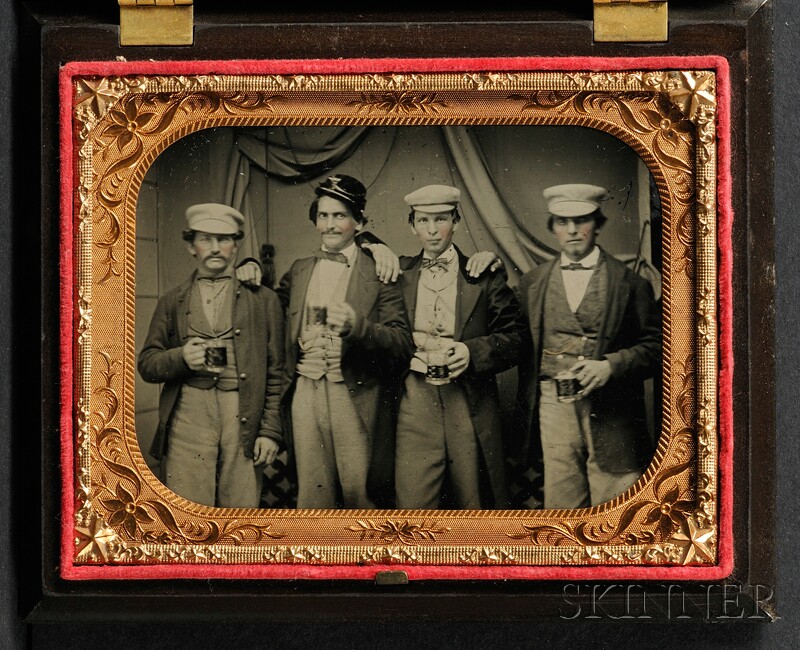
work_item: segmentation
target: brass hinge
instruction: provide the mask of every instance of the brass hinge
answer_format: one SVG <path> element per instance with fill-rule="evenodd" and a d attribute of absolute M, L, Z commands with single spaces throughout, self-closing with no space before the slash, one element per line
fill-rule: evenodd
<path fill-rule="evenodd" d="M 193 41 L 193 0 L 118 0 L 120 11 L 120 45 L 191 45 Z"/>
<path fill-rule="evenodd" d="M 668 9 L 666 0 L 594 0 L 594 41 L 599 42 L 662 42 L 668 40 Z"/>

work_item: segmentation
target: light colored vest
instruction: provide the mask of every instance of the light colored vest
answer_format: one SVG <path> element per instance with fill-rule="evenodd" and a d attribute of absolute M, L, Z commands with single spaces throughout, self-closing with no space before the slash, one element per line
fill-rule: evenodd
<path fill-rule="evenodd" d="M 346 295 L 356 258 L 354 258 L 353 263 L 345 268 L 332 294 L 327 296 L 319 295 L 317 276 L 320 271 L 320 262 L 316 263 L 310 279 L 303 310 L 301 331 L 299 339 L 299 352 L 296 370 L 297 374 L 315 380 L 324 378 L 332 382 L 343 382 L 344 378 L 342 374 L 341 365 L 342 339 L 338 334 L 323 328 L 309 327 L 307 313 L 309 305 L 326 306 L 331 303 L 340 303 L 345 301 Z"/>

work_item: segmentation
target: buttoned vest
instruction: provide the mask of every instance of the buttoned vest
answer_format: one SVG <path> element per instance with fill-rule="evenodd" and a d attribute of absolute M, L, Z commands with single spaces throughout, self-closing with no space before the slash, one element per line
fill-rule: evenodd
<path fill-rule="evenodd" d="M 207 389 L 214 387 L 224 390 L 238 390 L 238 381 L 235 350 L 233 342 L 232 322 L 233 302 L 236 286 L 233 279 L 223 299 L 215 328 L 211 326 L 205 314 L 201 300 L 200 291 L 196 282 L 190 292 L 188 320 L 188 337 L 199 337 L 205 339 L 220 339 L 219 343 L 226 347 L 227 364 L 223 371 L 216 373 L 201 371 L 196 375 L 188 378 L 184 383 L 197 388 Z"/>
<path fill-rule="evenodd" d="M 591 278 L 585 294 L 576 312 L 572 312 L 566 297 L 561 269 L 557 264 L 553 269 L 548 280 L 545 296 L 542 337 L 542 354 L 540 370 L 540 377 L 553 377 L 560 372 L 568 369 L 581 358 L 592 359 L 597 345 L 597 337 L 601 327 L 607 299 L 607 272 L 601 256 L 598 266 Z"/>
<path fill-rule="evenodd" d="M 353 264 L 344 270 L 332 294 L 328 296 L 317 295 L 317 274 L 321 272 L 319 263 L 315 264 L 309 284 L 303 311 L 303 317 L 299 342 L 299 351 L 296 369 L 297 374 L 315 380 L 324 378 L 332 382 L 344 382 L 341 367 L 342 339 L 338 334 L 326 329 L 308 327 L 307 309 L 309 305 L 325 305 L 344 302 L 355 261 L 355 257 Z"/>

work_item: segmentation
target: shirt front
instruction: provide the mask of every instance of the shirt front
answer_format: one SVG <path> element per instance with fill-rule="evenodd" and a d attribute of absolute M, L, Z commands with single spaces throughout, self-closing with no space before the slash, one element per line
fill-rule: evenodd
<path fill-rule="evenodd" d="M 417 350 L 411 362 L 411 370 L 424 373 L 427 371 L 427 352 L 449 347 L 453 340 L 456 322 L 457 282 L 459 270 L 458 256 L 453 244 L 435 259 L 424 252 L 417 291 L 413 338 Z"/>
<path fill-rule="evenodd" d="M 358 249 L 354 242 L 341 251 L 347 263 L 321 258 L 316 261 L 308 286 L 303 312 L 303 324 L 299 341 L 300 353 L 297 366 L 297 373 L 311 379 L 325 378 L 329 381 L 338 382 L 344 381 L 341 371 L 341 356 L 342 344 L 341 337 L 335 334 L 324 325 L 316 324 L 320 308 L 326 310 L 331 302 L 344 302 L 355 260 L 358 254 Z M 330 252 L 323 245 L 321 251 Z"/>
<path fill-rule="evenodd" d="M 230 314 L 225 308 L 229 303 L 228 298 L 233 281 L 232 272 L 227 272 L 217 276 L 204 276 L 198 274 L 195 281 L 198 289 L 204 315 L 212 329 L 214 335 L 219 335 L 230 328 Z"/>
<path fill-rule="evenodd" d="M 221 369 L 211 371 L 204 369 L 186 380 L 188 384 L 201 388 L 215 387 L 224 390 L 234 390 L 238 388 L 237 362 L 234 343 L 233 328 L 234 278 L 230 271 L 212 277 L 197 274 L 189 303 L 188 332 L 190 336 L 203 338 L 208 346 L 215 348 L 224 347 L 226 351 L 225 356 L 225 366 Z"/>
<path fill-rule="evenodd" d="M 355 261 L 358 249 L 354 242 L 341 251 L 347 260 L 347 264 L 337 261 L 325 259 L 318 259 L 316 264 L 314 273 L 315 277 L 311 279 L 315 284 L 315 288 L 319 296 L 326 296 L 331 297 L 343 274 L 351 269 Z M 331 252 L 323 245 L 321 251 Z"/>
<path fill-rule="evenodd" d="M 573 313 L 577 311 L 585 295 L 588 286 L 594 272 L 598 265 L 600 256 L 600 248 L 596 245 L 592 251 L 578 263 L 573 262 L 562 251 L 560 262 L 561 270 L 567 301 Z M 567 266 L 574 266 L 577 264 L 583 268 L 577 269 L 569 269 L 563 267 Z"/>

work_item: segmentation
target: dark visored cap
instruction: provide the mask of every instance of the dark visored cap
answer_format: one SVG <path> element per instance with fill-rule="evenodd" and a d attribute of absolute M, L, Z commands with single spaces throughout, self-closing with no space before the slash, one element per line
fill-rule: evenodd
<path fill-rule="evenodd" d="M 355 217 L 359 220 L 363 219 L 363 213 L 366 203 L 366 188 L 361 182 L 353 177 L 343 174 L 327 177 L 315 190 L 316 196 L 328 196 L 340 200 L 352 209 Z"/>

